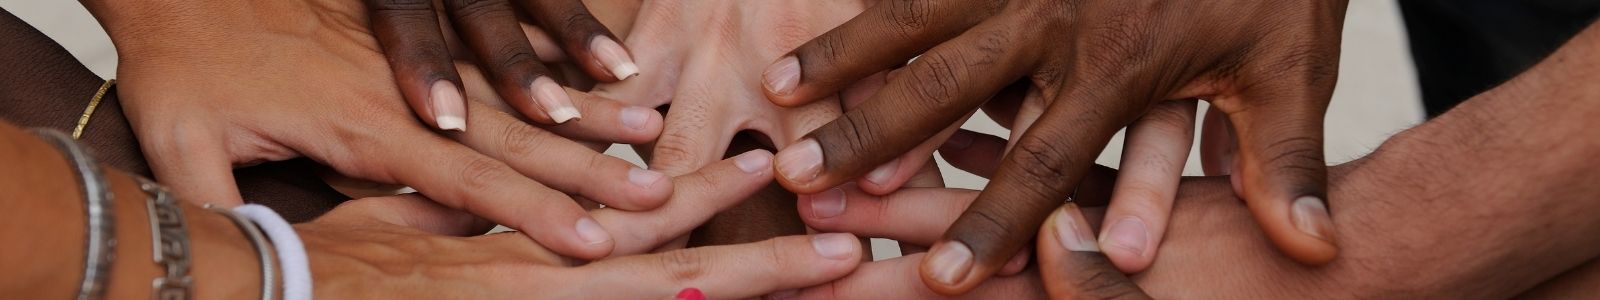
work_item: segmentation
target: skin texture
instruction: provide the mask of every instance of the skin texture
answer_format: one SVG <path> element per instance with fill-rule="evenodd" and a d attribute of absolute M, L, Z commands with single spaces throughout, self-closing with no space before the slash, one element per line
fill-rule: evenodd
<path fill-rule="evenodd" d="M 856 178 L 916 148 L 943 142 L 938 135 L 981 106 L 1004 88 L 1020 80 L 1030 88 L 1013 123 L 1015 146 L 975 205 L 932 251 L 921 275 L 929 285 L 944 293 L 962 293 L 978 285 L 1025 245 L 1054 206 L 1073 192 L 1112 134 L 1171 101 L 1198 98 L 1209 100 L 1232 120 L 1240 149 L 1234 173 L 1239 189 L 1276 245 L 1292 258 L 1310 264 L 1326 263 L 1337 255 L 1326 206 L 1324 161 L 1321 152 L 1321 120 L 1336 79 L 1339 37 L 1345 5 L 1343 1 L 1262 2 L 1236 1 L 883 1 L 846 24 L 796 49 L 765 72 L 767 95 L 781 105 L 798 105 L 833 93 L 846 84 L 920 55 L 870 100 L 779 153 L 780 184 L 799 193 L 815 193 Z M 1125 214 L 1143 219 L 1147 229 L 1165 216 L 1168 192 L 1158 190 L 1139 197 L 1153 208 Z M 1145 176 L 1167 179 L 1146 185 L 1169 189 L 1177 173 L 1157 168 Z M 1137 156 L 1156 157 L 1188 147 L 1172 147 Z M 1161 238 L 1147 233 L 1144 248 Z M 1139 254 L 1131 257 L 1146 260 L 1154 256 Z"/>
<path fill-rule="evenodd" d="M 1090 237 L 1063 239 L 1064 224 L 1099 225 L 1101 210 L 1057 208 L 1037 237 L 1038 267 L 1023 274 L 1038 274 L 1041 279 L 1005 277 L 988 280 L 963 298 L 1040 298 L 1039 291 L 1048 291 L 1050 298 L 1115 299 L 1149 297 L 1161 298 L 1315 298 L 1498 299 L 1518 295 L 1535 288 L 1529 297 L 1547 297 L 1585 291 L 1573 285 L 1593 276 L 1592 261 L 1600 255 L 1600 220 L 1590 217 L 1600 211 L 1600 202 L 1589 201 L 1600 194 L 1593 157 L 1600 154 L 1600 140 L 1571 138 L 1592 131 L 1600 112 L 1594 105 L 1600 90 L 1587 83 L 1600 76 L 1600 60 L 1593 59 L 1600 42 L 1600 27 L 1593 27 L 1534 69 L 1432 121 L 1394 136 L 1368 157 L 1330 168 L 1330 192 L 1343 208 L 1334 216 L 1343 253 L 1324 267 L 1308 267 L 1270 253 L 1270 240 L 1255 223 L 1247 203 L 1235 195 L 1229 178 L 1186 178 L 1179 190 L 1170 233 L 1152 267 L 1125 280 L 1092 245 L 1061 243 L 1065 240 L 1094 240 Z M 974 191 L 939 189 L 907 189 L 882 198 L 852 193 L 847 213 L 833 218 L 805 217 L 808 224 L 818 228 L 932 244 L 978 196 Z M 866 264 L 846 279 L 801 291 L 801 298 L 930 298 L 934 291 L 907 277 L 920 257 L 913 256 Z M 1116 176 L 1106 169 L 1091 172 L 1075 203 L 1085 207 L 1104 205 L 1108 179 Z M 999 165 L 1003 157 L 992 155 L 945 156 L 960 166 Z M 998 147 L 1006 141 L 993 136 L 972 146 Z"/>
<path fill-rule="evenodd" d="M 443 114 L 465 118 L 456 107 L 462 105 L 462 81 L 452 62 L 451 44 L 458 38 L 485 73 L 499 96 L 524 116 L 541 124 L 560 124 L 580 116 L 558 110 L 575 108 L 573 101 L 586 101 L 592 99 L 567 97 L 558 93 L 561 87 L 552 83 L 566 77 L 544 65 L 547 61 L 570 60 L 590 77 L 611 83 L 632 75 L 613 73 L 627 69 L 637 70 L 626 50 L 617 45 L 617 38 L 591 14 L 582 0 L 493 0 L 485 1 L 463 0 L 368 0 L 365 5 L 372 13 L 371 25 L 394 70 L 395 79 L 407 101 L 422 120 L 445 130 L 456 130 L 453 124 L 443 127 L 438 123 Z M 552 37 L 561 50 L 552 50 L 548 44 L 539 52 L 523 32 L 525 23 L 532 31 L 542 31 L 541 37 Z M 437 82 L 448 82 L 452 88 L 435 90 Z"/>
<path fill-rule="evenodd" d="M 669 297 L 685 287 L 695 287 L 712 298 L 743 298 L 823 283 L 849 273 L 860 262 L 863 250 L 849 234 L 784 237 L 734 246 L 708 247 L 610 259 L 592 263 L 562 257 L 520 233 L 462 237 L 486 225 L 473 216 L 412 194 L 350 201 L 316 221 L 294 226 L 307 249 L 317 298 L 406 298 L 433 299 L 445 297 L 570 299 L 576 297 L 600 299 L 657 299 Z M 83 208 L 79 188 L 65 158 L 55 148 L 7 123 L 0 123 L 0 160 L 17 170 L 0 181 L 0 189 L 17 196 L 0 199 L 0 207 L 6 207 L 0 238 L 7 245 L 34 245 L 0 253 L 0 264 L 9 271 L 0 288 L 7 296 L 60 298 L 70 296 L 80 279 L 77 272 L 61 272 L 62 268 L 82 268 Z M 235 225 L 224 217 L 189 204 L 182 204 L 193 258 L 191 273 L 196 280 L 194 297 L 235 299 L 257 297 L 261 287 L 254 249 Z M 143 195 L 129 175 L 104 168 L 112 188 L 118 241 L 108 298 L 133 298 L 151 295 L 149 279 L 161 276 L 160 266 L 149 261 L 151 246 Z M 696 184 L 681 191 L 683 195 L 732 189 L 745 193 L 731 198 L 741 199 L 770 179 L 770 153 L 756 151 L 739 158 L 758 158 L 757 162 L 734 160 L 716 163 L 676 182 Z M 641 237 L 682 235 L 699 223 L 644 216 L 609 218 L 630 212 L 610 211 L 595 214 L 606 225 L 625 228 L 638 235 L 621 238 L 622 245 Z M 697 208 L 701 221 L 718 210 Z M 671 217 L 696 215 L 677 210 Z"/>
<path fill-rule="evenodd" d="M 196 203 L 236 204 L 241 202 L 229 170 L 234 166 L 304 157 L 326 164 L 342 175 L 383 183 L 408 185 L 443 204 L 525 232 L 558 253 L 589 259 L 607 256 L 615 245 L 572 199 L 580 196 L 620 209 L 645 210 L 660 206 L 673 193 L 671 178 L 602 154 L 557 134 L 603 136 L 627 143 L 651 140 L 660 129 L 659 117 L 645 110 L 643 127 L 625 126 L 618 117 L 629 109 L 621 103 L 570 90 L 571 98 L 593 98 L 581 109 L 589 118 L 546 129 L 533 127 L 492 107 L 507 107 L 492 97 L 474 97 L 465 108 L 477 116 L 468 120 L 475 130 L 455 133 L 435 133 L 409 116 L 396 84 L 384 76 L 370 76 L 389 72 L 378 43 L 365 29 L 366 11 L 358 1 L 316 1 L 215 3 L 173 10 L 163 1 L 88 3 L 119 48 L 120 96 L 156 176 L 171 185 L 177 194 Z M 162 42 L 171 39 L 185 40 L 183 44 Z M 569 170 L 588 170 L 575 175 Z"/>
<path fill-rule="evenodd" d="M 803 134 L 840 115 L 840 96 L 794 108 L 779 107 L 763 99 L 758 75 L 764 64 L 806 40 L 834 27 L 864 8 L 860 1 L 696 1 L 662 0 L 642 2 L 631 30 L 627 30 L 626 45 L 635 52 L 642 74 L 627 81 L 597 85 L 594 94 L 647 107 L 661 107 L 666 116 L 661 138 L 634 148 L 648 160 L 651 169 L 671 175 L 692 171 L 726 156 L 750 149 L 773 149 L 789 145 Z M 804 233 L 805 229 L 793 211 L 795 195 L 779 188 L 769 188 L 740 206 L 714 218 L 688 240 L 690 245 L 711 245 L 757 241 L 776 236 Z"/>

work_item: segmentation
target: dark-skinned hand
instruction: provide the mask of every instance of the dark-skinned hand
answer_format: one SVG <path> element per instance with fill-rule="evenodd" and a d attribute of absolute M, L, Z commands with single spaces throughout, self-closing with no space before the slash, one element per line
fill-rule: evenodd
<path fill-rule="evenodd" d="M 541 61 L 570 60 L 590 77 L 605 82 L 615 82 L 640 73 L 627 50 L 617 42 L 618 38 L 592 15 L 582 0 L 366 0 L 373 31 L 392 67 L 395 80 L 412 110 L 426 122 L 441 130 L 465 130 L 467 113 L 462 79 L 454 66 L 450 45 L 458 37 L 483 69 L 496 93 L 523 116 L 540 124 L 555 125 L 581 118 L 584 113 L 578 108 L 589 106 L 573 101 L 593 101 L 597 99 L 569 97 L 558 82 L 560 74 Z M 532 39 L 545 49 L 536 52 L 529 36 L 536 32 L 548 34 L 549 39 Z M 538 27 L 525 29 L 519 21 L 528 19 Z M 449 26 L 441 26 L 441 13 L 449 22 Z"/>
<path fill-rule="evenodd" d="M 1234 185 L 1274 244 L 1297 262 L 1321 264 L 1337 256 L 1326 200 L 1326 170 L 1322 152 L 1322 118 L 1334 87 L 1345 1 L 1114 1 L 972 0 L 968 1 L 881 1 L 854 19 L 777 60 L 764 74 L 768 97 L 780 105 L 797 105 L 832 95 L 856 80 L 917 57 L 870 100 L 778 154 L 779 183 L 801 194 L 817 193 L 850 181 L 922 145 L 944 141 L 932 138 L 976 110 L 1004 88 L 1020 82 L 1030 95 L 1012 122 L 1014 148 L 994 171 L 994 180 L 927 255 L 920 272 L 924 282 L 940 293 L 959 294 L 976 286 L 1022 249 L 1057 204 L 1072 194 L 1112 135 L 1168 101 L 1203 98 L 1228 117 L 1239 143 L 1233 170 Z M 1163 208 L 1142 216 L 1146 225 L 1169 216 Z M 1145 199 L 1155 207 L 1171 208 L 1170 199 Z"/>

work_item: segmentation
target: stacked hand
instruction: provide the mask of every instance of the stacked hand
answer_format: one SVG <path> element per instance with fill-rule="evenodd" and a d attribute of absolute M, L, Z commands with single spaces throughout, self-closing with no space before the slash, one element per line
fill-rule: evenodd
<path fill-rule="evenodd" d="M 1238 141 L 1239 156 L 1230 168 L 1236 187 L 1271 240 L 1289 256 L 1306 263 L 1324 264 L 1337 254 L 1327 203 L 1320 123 L 1334 84 L 1345 1 L 972 1 L 883 1 L 849 22 L 797 48 L 765 71 L 766 94 L 779 105 L 800 105 L 834 94 L 851 82 L 917 57 L 874 97 L 778 154 L 779 181 L 794 192 L 816 193 L 857 178 L 876 166 L 889 185 L 912 174 L 922 163 L 897 157 L 926 157 L 910 151 L 933 151 L 963 118 L 983 106 L 1013 129 L 1011 143 L 990 152 L 1006 154 L 1004 162 L 992 167 L 993 180 L 927 255 L 920 273 L 928 285 L 943 293 L 963 293 L 978 285 L 1023 248 L 1052 210 L 1075 192 L 1095 158 L 1116 131 L 1135 123 L 1128 159 L 1138 171 L 1124 172 L 1122 198 L 1112 203 L 1108 242 L 1124 272 L 1147 267 L 1165 228 L 1184 154 L 1187 150 L 1193 107 L 1176 101 L 1203 98 L 1228 117 Z M 1022 97 L 993 97 L 1011 84 L 1025 89 Z M 944 145 L 962 149 L 971 135 Z M 1180 117 L 1153 117 L 1157 111 Z"/>
<path fill-rule="evenodd" d="M 233 1 L 186 3 L 187 9 L 170 9 L 166 1 L 91 3 L 119 50 L 119 93 L 156 175 L 183 198 L 197 203 L 240 204 L 230 171 L 233 166 L 303 156 L 319 161 L 348 176 L 385 183 L 409 185 L 439 203 L 520 230 L 554 252 L 586 259 L 605 257 L 621 245 L 573 200 L 590 199 L 617 209 L 638 211 L 656 208 L 673 195 L 673 182 L 669 177 L 602 154 L 558 134 L 595 141 L 642 142 L 655 138 L 662 122 L 655 112 L 567 89 L 585 118 L 542 129 L 489 107 L 517 107 L 518 98 L 499 99 L 482 89 L 462 108 L 476 116 L 465 121 L 472 131 L 433 132 L 412 117 L 401 98 L 405 93 L 391 78 L 377 39 L 366 30 L 367 10 L 358 0 L 307 0 L 299 1 Z M 469 70 L 465 87 L 490 86 L 470 79 L 482 77 Z"/>

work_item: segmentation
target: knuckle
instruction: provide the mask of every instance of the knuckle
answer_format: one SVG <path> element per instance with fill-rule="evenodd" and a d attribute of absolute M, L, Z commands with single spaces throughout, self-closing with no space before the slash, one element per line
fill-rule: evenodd
<path fill-rule="evenodd" d="M 1023 139 L 1015 145 L 1017 164 L 1020 168 L 1025 179 L 1030 180 L 1035 183 L 1031 186 L 1060 188 L 1055 184 L 1068 179 L 1069 168 L 1083 163 L 1082 158 L 1075 156 L 1065 143 L 1056 143 L 1046 139 L 1036 138 Z"/>
<path fill-rule="evenodd" d="M 691 249 L 666 252 L 659 256 L 659 263 L 668 280 L 686 286 L 703 278 L 708 274 L 709 261 L 710 257 L 700 251 L 696 251 Z"/>
<path fill-rule="evenodd" d="M 873 151 L 883 142 L 879 134 L 878 123 L 880 119 L 871 117 L 861 113 L 847 113 L 840 119 L 844 122 L 836 122 L 836 136 L 844 141 L 845 146 L 848 153 L 840 154 L 832 153 L 835 151 L 824 151 L 829 156 L 835 156 L 844 160 L 857 161 L 862 160 L 862 156 L 881 151 Z"/>
<path fill-rule="evenodd" d="M 1141 293 L 1126 277 L 1108 264 L 1101 267 L 1077 269 L 1071 272 L 1082 272 L 1087 273 L 1079 277 L 1077 285 L 1085 299 L 1138 299 Z"/>
<path fill-rule="evenodd" d="M 460 190 L 465 191 L 474 191 L 492 188 L 494 184 L 507 176 L 498 161 L 493 160 L 485 157 L 478 157 L 470 160 L 459 167 L 459 171 L 461 181 Z M 461 206 L 463 210 L 471 210 Z"/>
<path fill-rule="evenodd" d="M 966 57 L 961 51 L 954 49 L 948 49 L 952 51 L 931 52 L 918 59 L 922 62 L 922 67 L 911 68 L 908 75 L 914 79 L 909 82 L 916 82 L 908 96 L 917 101 L 924 107 L 935 108 L 947 107 L 961 91 L 961 81 L 958 76 L 967 68 Z"/>
<path fill-rule="evenodd" d="M 930 25 L 935 8 L 933 2 L 935 1 L 915 0 L 897 0 L 886 3 L 889 7 L 889 20 L 893 23 L 893 27 L 901 37 L 910 37 L 914 36 L 925 28 Z"/>
<path fill-rule="evenodd" d="M 1279 174 L 1274 176 L 1297 174 L 1302 174 L 1302 176 L 1320 176 L 1326 173 L 1317 168 L 1325 165 L 1320 141 L 1312 137 L 1299 136 L 1286 138 L 1270 143 L 1265 149 L 1267 153 L 1275 153 L 1265 161 L 1266 165 L 1282 170 L 1284 174 Z M 1317 178 L 1294 178 L 1301 180 L 1309 180 Z"/>
<path fill-rule="evenodd" d="M 552 137 L 552 133 L 523 124 L 519 122 L 508 122 L 505 129 L 501 131 L 502 133 L 500 148 L 499 146 L 502 157 L 512 158 L 529 157 L 542 153 L 545 147 L 544 142 Z"/>

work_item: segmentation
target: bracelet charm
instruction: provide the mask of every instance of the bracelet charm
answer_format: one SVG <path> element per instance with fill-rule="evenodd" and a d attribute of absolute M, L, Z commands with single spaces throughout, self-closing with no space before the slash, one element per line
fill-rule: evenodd
<path fill-rule="evenodd" d="M 165 188 L 146 179 L 139 178 L 140 187 L 148 195 L 147 205 L 151 228 L 154 260 L 165 269 L 165 276 L 153 280 L 153 298 L 161 300 L 178 299 L 188 299 L 191 291 L 192 279 L 189 275 L 191 260 L 187 230 L 180 206 L 170 196 Z"/>

